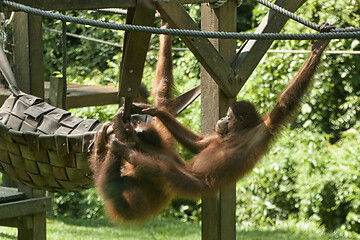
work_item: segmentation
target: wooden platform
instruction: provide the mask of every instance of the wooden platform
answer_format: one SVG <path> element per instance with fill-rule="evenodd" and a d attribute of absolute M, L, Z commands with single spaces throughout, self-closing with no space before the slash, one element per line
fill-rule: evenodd
<path fill-rule="evenodd" d="M 21 192 L 15 188 L 0 187 L 0 225 L 5 226 L 18 228 L 18 240 L 46 240 L 46 211 L 51 210 L 51 197 L 39 197 L 27 198 L 25 192 Z"/>
<path fill-rule="evenodd" d="M 118 87 L 100 86 L 93 86 L 77 84 L 67 84 L 67 104 L 68 108 L 76 108 L 90 106 L 98 106 L 112 104 L 118 104 Z M 2 104 L 5 100 L 10 94 L 9 90 L 0 87 L 0 103 Z M 45 89 L 45 100 L 48 100 L 49 96 L 49 87 L 50 83 L 46 81 L 44 85 Z"/>

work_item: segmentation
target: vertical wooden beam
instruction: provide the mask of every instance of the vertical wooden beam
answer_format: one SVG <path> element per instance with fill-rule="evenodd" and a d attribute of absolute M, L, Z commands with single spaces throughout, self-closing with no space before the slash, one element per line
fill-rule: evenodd
<path fill-rule="evenodd" d="M 235 217 L 235 206 L 236 202 L 235 195 L 235 185 L 223 189 L 216 194 L 202 198 L 202 239 L 207 240 L 233 240 L 236 238 Z M 219 88 L 208 73 L 202 67 L 201 76 L 201 93 L 202 100 L 201 117 L 202 133 L 206 134 L 213 131 L 216 123 L 218 119 L 226 114 L 227 109 L 233 98 L 228 98 Z M 207 31 L 236 31 L 236 1 L 229 1 L 218 9 L 209 8 L 206 4 L 202 4 L 201 17 L 202 30 Z M 213 39 L 212 43 L 219 52 L 228 63 L 233 62 L 236 58 L 236 41 L 232 39 Z"/>
<path fill-rule="evenodd" d="M 20 89 L 27 93 L 42 97 L 44 96 L 44 89 L 43 52 L 42 29 L 42 18 L 38 16 L 26 14 L 27 13 L 19 12 L 15 14 L 14 25 L 14 29 L 15 49 L 14 53 L 15 57 L 15 75 Z"/>
<path fill-rule="evenodd" d="M 18 86 L 24 92 L 44 98 L 43 53 L 42 28 L 42 18 L 38 16 L 26 14 L 26 13 L 19 12 L 15 14 L 14 25 L 14 31 L 15 47 L 14 51 L 15 59 L 15 76 L 17 80 Z M 46 240 L 46 213 L 41 213 L 30 216 L 32 224 L 32 228 L 28 229 L 22 228 L 18 228 L 18 239 L 35 240 Z M 20 191 L 25 193 L 27 198 L 32 198 L 45 196 L 45 191 L 36 190 L 26 186 L 18 184 L 20 185 L 18 187 Z"/>
<path fill-rule="evenodd" d="M 46 240 L 46 212 L 35 214 L 28 216 L 23 217 L 28 219 L 26 220 L 31 223 L 31 228 L 24 228 L 18 227 L 18 239 L 21 240 Z M 24 192 L 26 196 L 26 198 L 34 198 L 41 197 L 45 196 L 45 191 L 33 189 L 27 186 L 19 184 L 18 188 L 20 192 Z"/>
<path fill-rule="evenodd" d="M 144 65 L 151 35 L 150 33 L 136 32 L 125 32 L 123 55 L 121 66 L 119 89 L 119 94 L 121 97 L 136 98 L 139 94 Z M 155 6 L 153 2 L 148 0 L 138 0 L 137 6 L 128 10 L 127 19 L 127 24 L 152 26 L 155 18 Z"/>

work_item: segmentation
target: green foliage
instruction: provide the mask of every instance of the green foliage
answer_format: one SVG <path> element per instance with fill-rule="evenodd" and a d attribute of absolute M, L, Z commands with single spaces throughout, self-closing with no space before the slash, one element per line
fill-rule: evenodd
<path fill-rule="evenodd" d="M 199 222 L 201 218 L 201 201 L 197 201 L 197 202 L 185 199 L 176 199 L 172 201 L 172 202 L 167 208 L 162 211 L 161 216 L 164 217 L 168 218 L 175 217 L 181 219 L 181 221 L 188 222 L 188 221 Z"/>
<path fill-rule="evenodd" d="M 81 83 L 87 78 L 93 78 L 104 72 L 108 68 L 109 60 L 113 59 L 120 50 L 115 47 L 109 45 L 101 44 L 86 40 L 71 37 L 67 37 L 67 47 L 68 75 L 72 82 L 75 80 L 79 83 Z M 44 51 L 45 79 L 49 79 L 50 76 L 61 72 L 62 66 L 62 56 L 61 39 L 60 34 L 44 30 Z M 96 28 L 79 24 L 73 24 L 69 23 L 67 26 L 67 31 L 71 33 L 78 34 L 103 40 L 121 44 L 123 37 L 123 32 L 101 29 Z M 94 20 L 100 20 L 123 23 L 125 19 L 123 16 L 114 14 L 110 15 L 101 12 L 93 11 L 70 11 L 65 14 L 72 16 L 83 17 Z M 43 23 L 45 27 L 53 29 L 61 30 L 61 21 L 45 18 Z M 103 85 L 108 82 L 116 83 L 118 76 L 110 74 L 109 76 L 103 76 L 102 79 L 99 83 Z"/>
<path fill-rule="evenodd" d="M 78 192 L 60 193 L 54 194 L 53 208 L 53 212 L 55 217 L 62 218 L 69 218 L 92 219 L 101 219 L 105 218 L 105 214 L 104 210 L 103 201 L 96 192 L 93 188 Z M 201 218 L 201 202 L 199 201 L 197 202 L 189 200 L 183 199 L 175 199 L 168 207 L 164 209 L 160 215 L 162 217 L 171 218 L 175 217 L 180 219 L 185 222 L 190 221 L 198 222 Z"/>
<path fill-rule="evenodd" d="M 54 198 L 53 211 L 55 217 L 69 217 L 83 219 L 88 219 L 101 218 L 105 217 L 102 199 L 100 198 L 94 189 L 89 189 L 84 191 L 76 192 L 71 192 L 64 194 L 56 193 Z"/>
<path fill-rule="evenodd" d="M 360 89 L 359 74 L 360 60 L 358 55 L 344 54 L 340 55 L 324 55 L 322 65 L 319 69 L 315 77 L 315 83 L 308 99 L 301 109 L 301 112 L 291 127 L 304 127 L 307 129 L 323 132 L 331 134 L 331 141 L 334 142 L 339 139 L 341 132 L 351 128 L 356 123 L 359 116 L 360 102 L 359 97 Z M 272 107 L 278 95 L 296 73 L 306 56 L 301 54 L 280 54 L 268 53 L 263 59 L 247 83 L 245 89 L 240 93 L 239 97 L 252 100 L 264 113 Z M 296 13 L 298 15 L 316 23 L 327 21 L 339 28 L 344 27 L 359 27 L 359 20 L 360 16 L 358 1 L 323 1 L 308 0 Z M 351 39 L 349 40 L 332 40 L 327 50 L 359 50 L 360 47 L 358 39 Z M 275 41 L 271 48 L 276 49 L 309 49 L 310 45 L 309 41 Z M 288 33 L 314 32 L 313 31 L 293 21 L 289 21 L 281 32 Z M 264 6 L 258 5 L 253 12 L 255 20 L 259 22 L 263 17 L 265 10 Z"/>
<path fill-rule="evenodd" d="M 72 114 L 85 119 L 96 119 L 102 122 L 110 121 L 117 111 L 118 109 L 118 105 L 106 105 L 108 106 L 92 107 L 88 107 L 75 109 L 71 109 L 69 110 L 73 113 Z"/>
<path fill-rule="evenodd" d="M 254 21 L 254 15 L 253 10 L 257 4 L 256 1 L 250 0 L 243 0 L 240 6 L 240 7 L 237 8 L 237 30 L 238 32 L 245 31 L 252 29 L 258 25 L 257 22 Z"/>
<path fill-rule="evenodd" d="M 304 221 L 309 219 L 316 221 L 325 226 L 327 230 L 334 230 L 338 228 L 351 231 L 360 232 L 359 211 L 360 195 L 359 180 L 360 174 L 357 168 L 360 159 L 359 155 L 360 151 L 358 144 L 360 139 L 358 131 L 352 130 L 345 134 L 340 142 L 334 145 L 328 145 L 329 135 L 317 134 L 310 131 L 287 131 L 274 146 L 271 151 L 253 171 L 250 175 L 239 182 L 237 192 L 238 205 L 237 214 L 241 223 L 245 225 L 259 224 L 265 222 L 275 225 L 278 221 L 296 218 Z"/>

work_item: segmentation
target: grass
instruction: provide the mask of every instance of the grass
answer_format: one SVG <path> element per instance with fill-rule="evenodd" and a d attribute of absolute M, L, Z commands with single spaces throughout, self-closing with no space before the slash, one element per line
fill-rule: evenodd
<path fill-rule="evenodd" d="M 158 218 L 148 222 L 141 226 L 121 226 L 112 224 L 105 220 L 60 219 L 50 220 L 47 221 L 47 239 L 56 240 L 113 240 L 117 239 L 136 240 L 201 240 L 201 229 L 200 224 L 194 223 L 186 223 L 176 219 L 164 219 Z M 310 223 L 302 223 L 286 222 L 275 227 L 245 228 L 237 232 L 237 239 L 266 240 L 306 240 L 310 239 L 315 240 L 339 240 L 360 239 L 358 235 L 351 233 L 325 233 L 322 228 Z M 16 229 L 12 228 L 0 227 L 0 240 L 11 240 L 16 239 Z"/>
<path fill-rule="evenodd" d="M 355 233 L 342 230 L 330 233 L 325 231 L 325 228 L 321 226 L 317 223 L 313 221 L 308 221 L 304 222 L 295 220 L 288 220 L 284 221 L 278 220 L 276 225 L 272 226 L 268 225 L 258 226 L 253 226 L 249 227 L 243 226 L 238 227 L 237 239 L 266 240 L 329 240 L 353 240 L 360 239 L 360 235 Z"/>
<path fill-rule="evenodd" d="M 111 240 L 115 239 L 138 240 L 152 240 L 156 239 L 177 240 L 183 240 L 200 239 L 201 232 L 200 225 L 195 223 L 186 223 L 176 219 L 154 219 L 140 226 L 121 226 L 112 224 L 105 220 L 91 220 L 69 219 L 57 219 L 53 220 L 47 220 L 47 239 L 56 240 Z M 17 232 L 15 228 L 0 227 L 0 240 L 7 240 L 16 239 Z"/>

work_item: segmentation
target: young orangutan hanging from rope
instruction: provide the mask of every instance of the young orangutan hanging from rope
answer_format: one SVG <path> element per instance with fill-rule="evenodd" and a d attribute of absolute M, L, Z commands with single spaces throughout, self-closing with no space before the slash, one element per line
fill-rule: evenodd
<path fill-rule="evenodd" d="M 157 65 L 155 81 L 153 89 L 155 107 L 147 104 L 138 104 L 133 107 L 133 113 L 149 114 L 155 117 L 155 122 L 148 124 L 138 124 L 124 123 L 122 119 L 122 109 L 115 115 L 113 126 L 115 138 L 107 139 L 106 132 L 110 124 L 105 124 L 98 133 L 95 142 L 95 146 L 91 159 L 91 166 L 94 172 L 95 185 L 103 197 L 107 214 L 113 221 L 128 222 L 141 222 L 155 215 L 175 197 L 184 197 L 195 199 L 204 194 L 217 191 L 223 186 L 234 183 L 252 169 L 257 162 L 267 151 L 278 133 L 293 117 L 300 105 L 301 100 L 308 88 L 312 77 L 319 63 L 323 51 L 328 44 L 330 40 L 320 40 L 312 43 L 311 52 L 296 76 L 281 94 L 276 105 L 269 113 L 262 117 L 258 113 L 253 104 L 243 101 L 233 102 L 229 108 L 226 116 L 218 121 L 215 133 L 202 137 L 192 132 L 178 122 L 173 116 L 171 107 L 166 103 L 170 95 L 167 92 L 173 84 L 172 76 L 171 37 L 162 35 L 160 41 L 159 61 Z M 186 163 L 177 154 L 172 144 L 172 139 L 168 131 L 180 143 L 196 155 L 193 159 Z"/>

